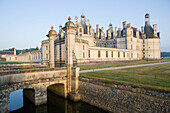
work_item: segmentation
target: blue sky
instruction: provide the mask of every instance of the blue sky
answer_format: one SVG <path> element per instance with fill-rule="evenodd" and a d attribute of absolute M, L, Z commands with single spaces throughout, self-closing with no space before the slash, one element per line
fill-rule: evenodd
<path fill-rule="evenodd" d="M 143 24 L 144 26 L 144 21 L 145 21 L 144 17 L 145 13 L 149 13 L 150 15 L 151 24 L 157 24 L 158 29 L 161 33 L 161 51 L 170 51 L 170 28 L 169 30 L 170 24 L 170 0 L 82 0 L 84 1 L 78 0 L 0 0 L 0 50 L 14 47 L 18 49 L 34 47 L 41 46 L 41 41 L 48 38 L 46 36 L 52 24 L 58 33 L 59 24 L 64 25 L 67 20 L 68 16 L 71 16 L 73 23 L 74 21 L 74 17 L 78 16 L 79 21 L 82 13 L 85 13 L 86 18 L 90 19 L 90 22 L 94 29 L 96 28 L 96 24 L 99 24 L 100 27 L 104 27 L 104 31 L 107 29 L 110 22 L 113 24 L 113 27 L 122 27 L 122 22 L 127 20 L 127 23 L 131 23 L 136 28 L 140 29 Z"/>

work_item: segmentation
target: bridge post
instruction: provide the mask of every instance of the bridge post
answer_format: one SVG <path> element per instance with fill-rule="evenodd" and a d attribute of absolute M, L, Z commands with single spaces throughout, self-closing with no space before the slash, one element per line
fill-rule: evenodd
<path fill-rule="evenodd" d="M 73 56 L 75 48 L 75 39 L 76 31 L 77 27 L 75 26 L 73 22 L 70 21 L 71 19 L 69 16 L 68 20 L 69 20 L 65 25 L 65 26 L 66 27 L 62 28 L 65 32 L 65 36 L 66 36 L 65 40 L 66 46 L 66 58 L 67 74 L 67 92 L 68 92 L 72 100 L 75 101 L 75 99 L 72 99 L 73 96 L 71 96 L 72 94 L 72 88 L 71 90 L 72 84 L 72 80 L 73 70 L 72 72 L 73 66 Z M 73 92 L 74 94 L 76 93 L 74 92 Z M 78 68 L 77 69 L 79 72 Z"/>
<path fill-rule="evenodd" d="M 72 84 L 73 82 L 72 87 L 72 91 L 69 95 L 69 99 L 70 99 L 75 102 L 80 101 L 81 98 L 79 92 L 78 94 L 79 82 L 79 72 L 80 68 L 78 67 L 73 67 L 72 70 L 73 70 L 72 75 Z"/>
<path fill-rule="evenodd" d="M 52 29 L 54 28 L 53 27 L 52 25 L 50 32 L 49 30 L 49 34 L 46 36 L 49 37 L 49 65 L 52 69 L 53 68 L 55 67 L 54 56 L 54 40 L 57 35 L 56 31 Z"/>
<path fill-rule="evenodd" d="M 64 25 L 66 26 L 62 28 L 65 32 L 65 37 L 66 35 L 65 39 L 66 47 L 66 59 L 67 75 L 67 82 L 68 80 L 67 85 L 67 92 L 70 93 L 71 91 L 71 85 L 72 79 L 71 81 L 73 62 L 73 54 L 75 47 L 75 39 L 76 31 L 77 27 L 75 26 L 73 22 L 70 21 L 71 19 L 69 16 L 68 20 L 70 20 Z"/>

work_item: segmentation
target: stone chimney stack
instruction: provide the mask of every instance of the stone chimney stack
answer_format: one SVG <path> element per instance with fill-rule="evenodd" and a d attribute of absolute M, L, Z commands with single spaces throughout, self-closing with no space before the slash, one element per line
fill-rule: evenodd
<path fill-rule="evenodd" d="M 144 34 L 144 27 L 142 25 L 141 30 L 142 34 Z"/>
<path fill-rule="evenodd" d="M 118 37 L 121 37 L 121 28 L 118 28 Z"/>
<path fill-rule="evenodd" d="M 14 55 L 16 55 L 16 49 L 14 47 Z"/>
<path fill-rule="evenodd" d="M 128 26 L 126 27 L 131 28 L 131 24 L 130 23 L 126 25 Z"/>
<path fill-rule="evenodd" d="M 115 27 L 114 37 L 117 37 L 117 27 Z"/>
<path fill-rule="evenodd" d="M 96 39 L 99 39 L 100 32 L 99 29 L 99 25 L 97 23 L 96 28 Z"/>
<path fill-rule="evenodd" d="M 77 26 L 78 22 L 78 18 L 79 17 L 75 16 L 75 23 Z"/>
<path fill-rule="evenodd" d="M 126 28 L 127 25 L 125 20 L 123 23 L 123 28 Z"/>
<path fill-rule="evenodd" d="M 158 37 L 157 36 L 157 24 L 154 24 L 153 26 L 154 32 L 154 36 Z"/>
<path fill-rule="evenodd" d="M 87 24 L 89 27 L 90 23 L 89 19 L 87 19 L 87 20 Z"/>

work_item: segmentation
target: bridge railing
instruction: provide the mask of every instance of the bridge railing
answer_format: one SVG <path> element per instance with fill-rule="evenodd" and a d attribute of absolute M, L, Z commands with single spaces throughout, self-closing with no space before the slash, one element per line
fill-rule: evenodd
<path fill-rule="evenodd" d="M 0 76 L 4 75 L 15 74 L 25 73 L 38 72 L 51 71 L 64 70 L 67 68 L 63 67 L 61 68 L 47 68 L 33 69 L 28 69 L 18 70 L 14 70 L 2 71 L 0 72 Z"/>

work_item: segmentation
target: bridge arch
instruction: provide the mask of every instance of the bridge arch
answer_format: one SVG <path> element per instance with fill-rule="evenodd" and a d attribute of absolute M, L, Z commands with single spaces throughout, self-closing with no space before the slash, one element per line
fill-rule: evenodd
<path fill-rule="evenodd" d="M 33 88 L 19 88 L 15 90 L 11 92 L 10 92 L 8 97 L 9 99 L 10 111 L 13 111 L 21 108 L 24 107 L 24 99 L 25 97 L 30 100 L 34 105 L 35 101 L 35 89 Z"/>
<path fill-rule="evenodd" d="M 62 98 L 67 98 L 67 94 L 66 85 L 65 83 L 53 83 L 55 84 L 51 84 L 47 86 L 47 91 L 49 91 L 53 92 L 53 93 L 58 95 L 59 96 L 64 97 Z"/>

